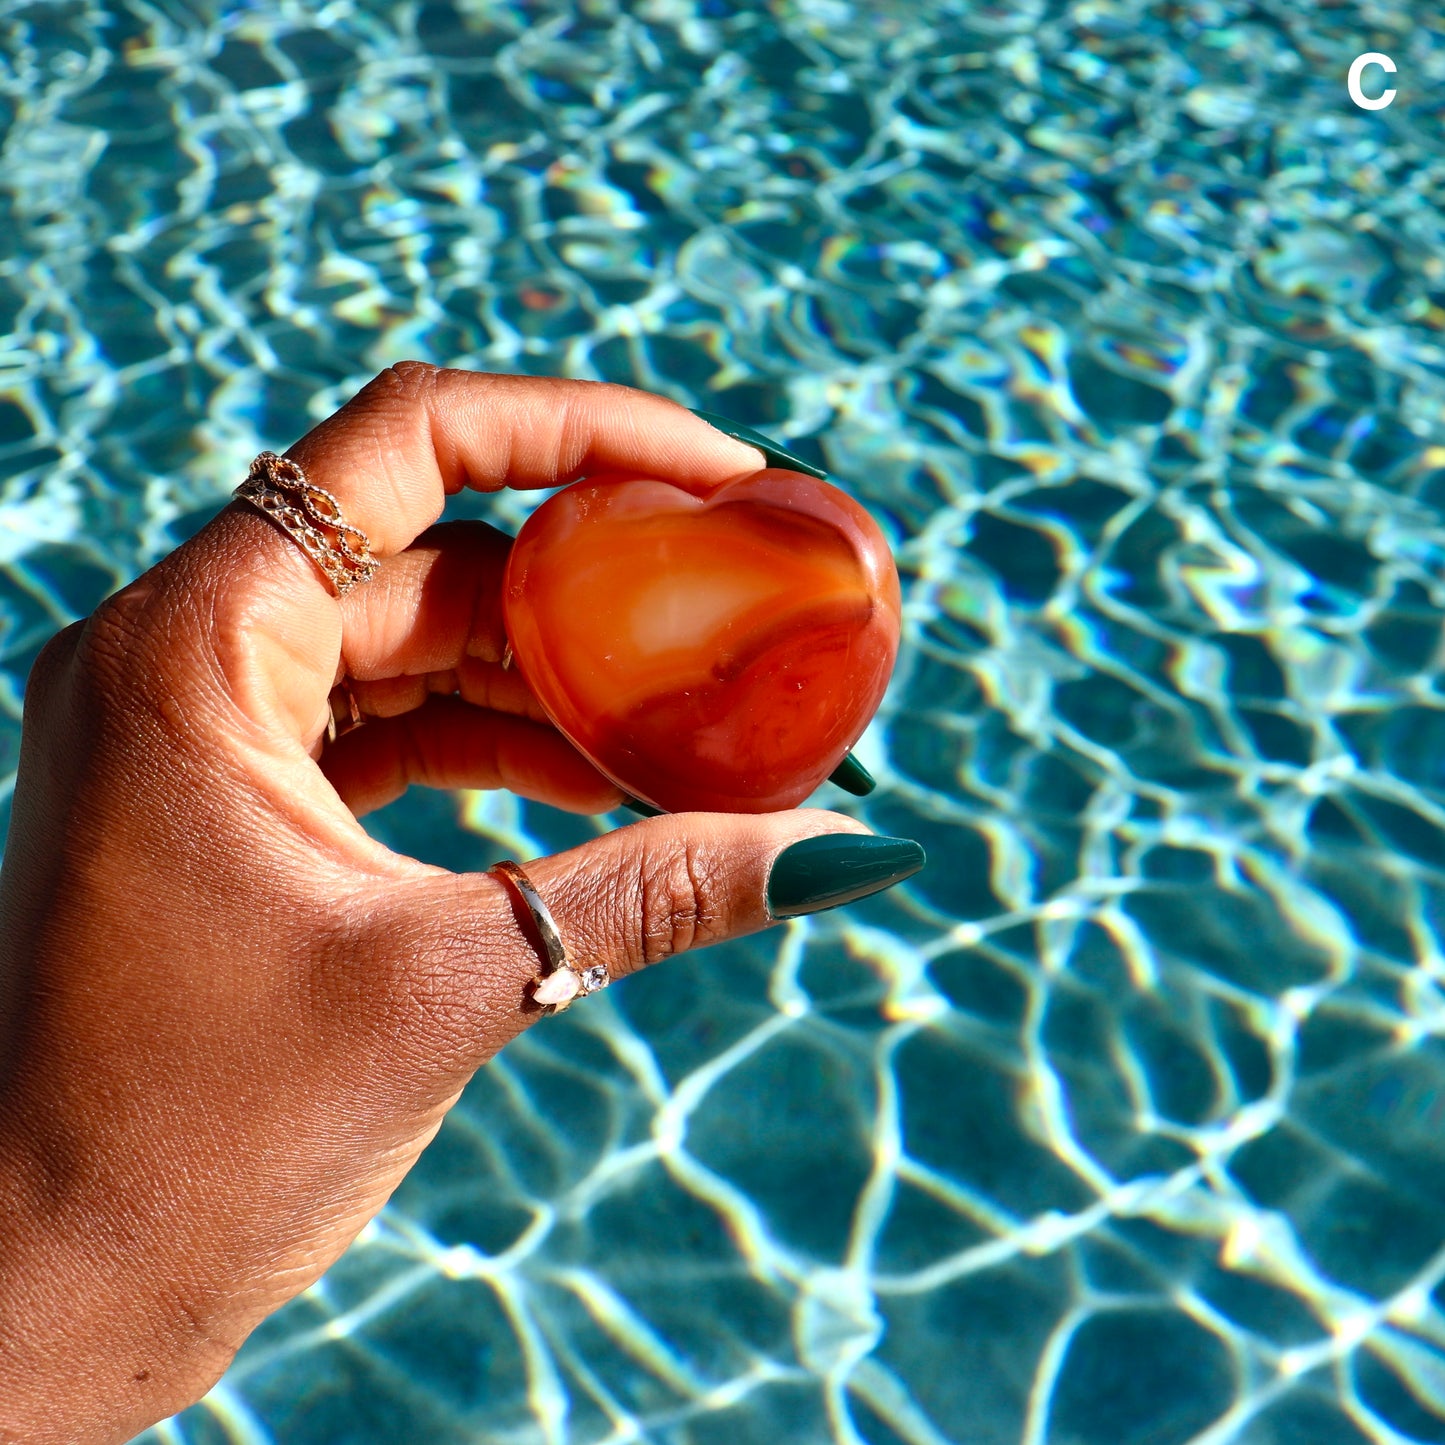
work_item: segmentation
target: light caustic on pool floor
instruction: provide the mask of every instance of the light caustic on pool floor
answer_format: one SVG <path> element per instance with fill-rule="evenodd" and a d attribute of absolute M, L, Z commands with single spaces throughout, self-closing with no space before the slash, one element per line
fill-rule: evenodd
<path fill-rule="evenodd" d="M 201 7 L 182 17 L 138 4 L 25 11 L 4 21 L 5 178 L 0 190 L 0 747 L 13 768 L 23 675 L 43 639 L 192 530 L 265 446 L 285 445 L 396 359 L 626 381 L 772 430 L 822 460 L 889 530 L 906 580 L 907 639 L 898 677 L 861 754 L 883 785 L 865 802 L 818 797 L 929 848 L 930 869 L 879 900 L 645 973 L 531 1032 L 484 1070 L 390 1207 L 318 1286 L 263 1327 L 204 1405 L 155 1430 L 157 1440 L 716 1441 L 806 1440 L 1139 1445 L 1434 1440 L 1445 1434 L 1442 1262 L 1442 618 L 1445 274 L 1435 117 L 1413 92 L 1376 116 L 1349 105 L 1338 80 L 1367 47 L 1429 72 L 1438 40 L 1401 10 L 1129 3 L 696 5 Z M 567 845 L 589 827 L 504 798 L 410 798 L 372 822 L 386 840 L 466 868 Z M 535 497 L 461 500 L 514 528 Z"/>

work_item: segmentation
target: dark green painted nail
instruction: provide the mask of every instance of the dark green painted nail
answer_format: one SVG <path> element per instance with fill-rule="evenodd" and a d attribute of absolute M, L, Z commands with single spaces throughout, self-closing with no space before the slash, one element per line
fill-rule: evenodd
<path fill-rule="evenodd" d="M 770 465 L 790 470 L 798 471 L 819 479 L 826 479 L 827 474 L 810 463 L 784 449 L 771 439 L 751 428 L 716 414 L 697 409 L 691 409 L 693 414 L 729 436 L 761 450 Z"/>
<path fill-rule="evenodd" d="M 925 850 L 914 840 L 893 837 L 839 833 L 808 838 L 788 846 L 776 857 L 768 878 L 766 893 L 768 912 L 777 919 L 824 911 L 873 894 L 916 874 L 926 863 Z"/>
<path fill-rule="evenodd" d="M 847 792 L 860 797 L 866 796 L 876 789 L 876 780 L 851 751 L 850 751 L 830 776 L 830 781 Z"/>
<path fill-rule="evenodd" d="M 638 799 L 626 796 L 620 806 L 643 817 L 663 816 L 664 811 Z"/>

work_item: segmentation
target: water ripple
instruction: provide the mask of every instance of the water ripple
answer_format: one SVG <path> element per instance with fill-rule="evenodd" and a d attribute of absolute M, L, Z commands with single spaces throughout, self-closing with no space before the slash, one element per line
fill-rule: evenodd
<path fill-rule="evenodd" d="M 481 1073 L 390 1206 L 318 1285 L 260 1329 L 208 1400 L 153 1432 L 156 1440 L 776 1441 L 1261 1444 L 1445 1439 L 1445 1050 L 1445 737 L 1441 621 L 1445 592 L 1445 219 L 1440 200 L 1441 38 L 1400 6 L 953 0 L 483 4 L 75 4 L 0 17 L 0 772 L 14 767 L 22 679 L 44 638 L 197 528 L 262 446 L 288 443 L 381 367 L 409 355 L 484 369 L 624 380 L 774 431 L 853 487 L 891 535 L 904 576 L 908 636 L 896 682 L 861 754 L 884 786 L 855 813 L 927 844 L 932 866 L 903 891 L 641 976 L 519 1040 Z M 392 844 L 465 868 L 577 841 L 590 827 L 509 798 L 407 798 L 374 824 Z M 1390 51 L 1419 83 L 1375 116 L 1348 106 L 1339 77 L 1362 49 Z M 504 497 L 470 506 L 513 526 L 536 498 Z"/>

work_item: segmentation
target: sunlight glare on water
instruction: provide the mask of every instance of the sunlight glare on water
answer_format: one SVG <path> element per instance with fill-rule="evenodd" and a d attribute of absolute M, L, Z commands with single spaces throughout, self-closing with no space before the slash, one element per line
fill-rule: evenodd
<path fill-rule="evenodd" d="M 0 764 L 14 770 L 23 679 L 43 640 L 197 529 L 264 447 L 283 448 L 394 360 L 627 382 L 759 427 L 819 464 L 868 506 L 894 543 L 905 587 L 905 647 L 886 705 L 858 751 L 881 788 L 862 802 L 825 787 L 815 801 L 926 844 L 929 869 L 881 897 L 647 971 L 528 1033 L 482 1071 L 389 1206 L 321 1282 L 259 1329 L 209 1398 L 145 1438 L 163 1442 L 846 1443 L 850 1445 L 1312 1445 L 1445 1440 L 1445 871 L 1445 577 L 1445 262 L 1441 185 L 1445 44 L 1426 11 L 1381 3 L 855 0 L 227 5 L 115 2 L 8 6 L 0 16 Z M 578 820 L 506 796 L 411 794 L 367 823 L 392 846 L 459 869 L 566 847 L 623 819 Z M 1349 104 L 1342 76 L 1363 50 L 1397 56 L 1399 101 L 1376 113 Z M 538 497 L 513 493 L 454 508 L 514 528 Z"/>

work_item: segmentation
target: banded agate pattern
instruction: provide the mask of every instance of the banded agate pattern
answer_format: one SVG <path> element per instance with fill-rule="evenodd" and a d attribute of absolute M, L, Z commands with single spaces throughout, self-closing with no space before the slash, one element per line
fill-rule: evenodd
<path fill-rule="evenodd" d="M 878 709 L 896 660 L 900 629 L 900 582 L 886 541 L 867 511 L 837 487 L 787 470 L 769 469 L 696 490 L 658 479 L 617 475 L 594 478 L 556 493 L 527 520 L 513 547 L 504 584 L 504 616 L 516 664 L 556 725 L 602 772 L 635 797 L 668 811 L 764 812 L 796 806 L 833 771 Z"/>

